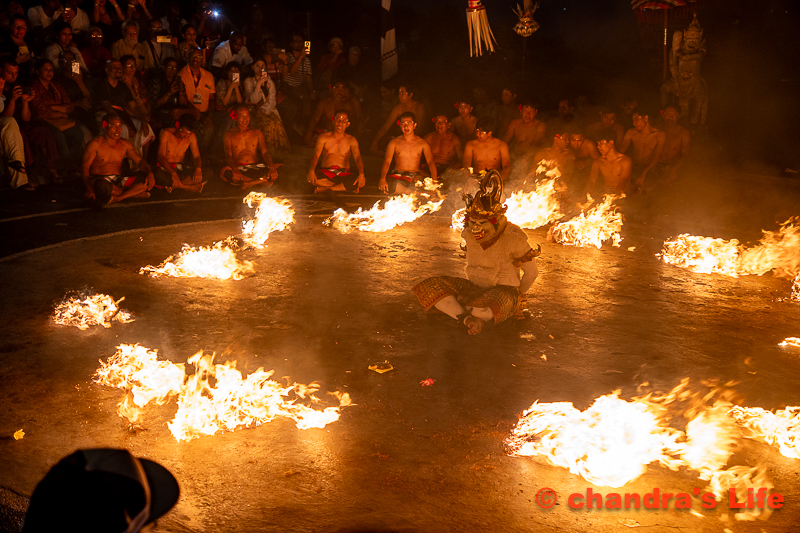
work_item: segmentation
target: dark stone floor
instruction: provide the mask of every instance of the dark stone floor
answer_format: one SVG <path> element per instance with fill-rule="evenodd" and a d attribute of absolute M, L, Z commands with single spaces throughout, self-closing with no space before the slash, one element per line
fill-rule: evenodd
<path fill-rule="evenodd" d="M 449 211 L 379 234 L 341 234 L 320 224 L 335 203 L 290 191 L 298 221 L 290 230 L 271 235 L 267 249 L 243 253 L 256 264 L 257 274 L 241 281 L 154 279 L 137 274 L 138 267 L 163 261 L 185 244 L 204 245 L 239 232 L 240 192 L 222 189 L 201 199 L 183 198 L 59 214 L 6 203 L 1 222 L 4 243 L 0 337 L 0 435 L 2 504 L 9 529 L 39 479 L 61 457 L 80 447 L 118 446 L 166 465 L 181 483 L 181 501 L 159 524 L 157 531 L 630 531 L 794 531 L 800 529 L 800 463 L 763 444 L 747 443 L 732 459 L 739 464 L 763 464 L 787 504 L 764 523 L 722 523 L 716 510 L 701 518 L 676 510 L 582 511 L 568 509 L 565 496 L 592 486 L 564 469 L 505 455 L 502 444 L 521 412 L 535 402 L 570 401 L 583 410 L 597 397 L 618 389 L 629 399 L 644 381 L 669 390 L 683 378 L 734 380 L 743 404 L 771 409 L 800 404 L 800 351 L 776 346 L 787 336 L 800 336 L 800 304 L 786 300 L 791 282 L 770 276 L 738 278 L 696 274 L 661 263 L 654 256 L 666 238 L 683 232 L 751 241 L 799 211 L 800 181 L 750 177 L 698 164 L 683 184 L 628 199 L 622 248 L 579 249 L 546 243 L 544 228 L 527 232 L 532 242 L 543 244 L 539 276 L 529 301 L 532 318 L 474 337 L 427 319 L 408 290 L 418 279 L 438 273 L 459 274 L 463 269 L 458 236 L 448 228 Z M 261 367 L 303 383 L 319 380 L 322 391 L 348 391 L 355 404 L 324 429 L 298 430 L 291 421 L 280 420 L 254 428 L 177 443 L 166 428 L 176 404 L 149 409 L 141 430 L 131 431 L 115 411 L 121 392 L 91 383 L 92 374 L 120 343 L 137 343 L 160 350 L 162 357 L 180 363 L 200 349 L 217 352 L 247 373 Z M 123 306 L 135 315 L 135 322 L 84 331 L 55 325 L 50 318 L 53 306 L 68 291 L 85 287 L 126 299 Z M 625 492 L 686 491 L 706 485 L 692 473 L 651 466 L 645 475 L 625 487 Z M 546 512 L 535 505 L 534 495 L 544 486 L 558 492 L 561 504 Z M 56 212 L 84 208 L 78 197 L 58 198 Z M 370 362 L 387 359 L 396 367 L 386 375 L 367 370 Z M 10 437 L 19 428 L 26 432 L 22 441 Z M 426 378 L 436 379 L 432 388 L 419 385 Z"/>

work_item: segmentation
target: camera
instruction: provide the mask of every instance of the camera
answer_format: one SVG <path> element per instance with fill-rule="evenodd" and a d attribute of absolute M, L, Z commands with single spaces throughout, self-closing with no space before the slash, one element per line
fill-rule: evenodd
<path fill-rule="evenodd" d="M 80 64 L 76 61 L 72 61 L 71 65 L 71 69 L 73 74 L 80 74 Z"/>
<path fill-rule="evenodd" d="M 306 53 L 310 53 L 311 47 L 311 41 L 305 41 L 304 45 Z"/>
<path fill-rule="evenodd" d="M 240 80 L 240 73 L 236 72 L 232 73 L 232 82 L 235 83 L 239 82 Z"/>
<path fill-rule="evenodd" d="M 22 87 L 22 93 L 26 95 L 28 95 L 32 94 L 32 87 Z"/>

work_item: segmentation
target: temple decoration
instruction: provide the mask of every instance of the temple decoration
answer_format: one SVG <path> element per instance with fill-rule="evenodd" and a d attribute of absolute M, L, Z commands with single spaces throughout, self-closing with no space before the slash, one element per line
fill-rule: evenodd
<path fill-rule="evenodd" d="M 669 63 L 671 78 L 664 83 L 661 88 L 662 105 L 668 105 L 672 95 L 677 98 L 681 111 L 682 116 L 687 117 L 690 124 L 695 127 L 705 125 L 708 107 L 708 90 L 707 85 L 700 72 L 703 59 L 707 51 L 702 29 L 695 14 L 690 26 L 683 31 L 678 30 L 673 35 L 672 48 L 670 52 Z"/>
<path fill-rule="evenodd" d="M 468 0 L 467 18 L 470 43 L 470 56 L 482 56 L 484 47 L 490 52 L 494 52 L 494 43 L 495 39 L 489 25 L 485 9 L 480 0 Z"/>
<path fill-rule="evenodd" d="M 513 28 L 516 33 L 523 37 L 528 37 L 539 29 L 539 24 L 533 19 L 533 15 L 538 7 L 538 3 L 532 5 L 532 0 L 525 0 L 522 8 L 518 3 L 514 13 L 518 15 L 519 21 Z"/>

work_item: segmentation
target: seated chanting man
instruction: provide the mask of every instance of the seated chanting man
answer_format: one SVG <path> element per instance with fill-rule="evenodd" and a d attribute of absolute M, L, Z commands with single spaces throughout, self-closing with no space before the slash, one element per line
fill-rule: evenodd
<path fill-rule="evenodd" d="M 466 242 L 466 279 L 448 276 L 440 276 L 429 278 L 417 284 L 412 290 L 426 311 L 437 310 L 451 317 L 467 328 L 469 334 L 474 335 L 480 333 L 486 324 L 499 324 L 515 314 L 524 296 L 533 284 L 539 272 L 535 260 L 541 249 L 532 249 L 523 230 L 506 219 L 503 201 L 502 181 L 496 169 L 480 173 L 480 188 L 474 196 L 469 194 L 464 195 L 466 206 L 465 225 L 462 236 Z"/>
<path fill-rule="evenodd" d="M 451 129 L 451 123 L 445 114 L 436 115 L 433 120 L 435 131 L 429 134 L 424 138 L 431 148 L 435 164 L 437 174 L 441 180 L 442 174 L 449 168 L 459 168 L 463 157 L 463 150 L 461 142 L 459 138 Z"/>
<path fill-rule="evenodd" d="M 224 133 L 224 139 L 225 155 L 228 166 L 224 167 L 221 172 L 222 179 L 236 185 L 240 184 L 242 189 L 261 184 L 272 185 L 278 176 L 276 166 L 273 162 L 261 129 L 250 129 L 250 112 L 247 107 L 242 105 L 232 112 L 231 116 L 236 122 L 236 127 Z M 262 155 L 263 162 L 258 161 L 258 153 Z"/>
<path fill-rule="evenodd" d="M 357 193 L 365 184 L 364 168 L 357 139 L 345 132 L 350 123 L 348 112 L 342 108 L 334 112 L 333 131 L 321 134 L 317 139 L 308 174 L 308 182 L 315 186 L 315 193 L 328 192 L 341 192 L 345 191 Z M 358 170 L 358 175 L 354 178 L 350 166 L 351 155 L 354 159 Z M 317 171 L 316 166 L 319 161 L 321 168 Z"/>
<path fill-rule="evenodd" d="M 146 198 L 150 196 L 148 191 L 154 186 L 154 176 L 148 164 L 136 151 L 130 141 L 121 138 L 122 130 L 122 121 L 117 115 L 106 115 L 102 122 L 103 135 L 95 138 L 88 144 L 83 155 L 81 171 L 86 190 L 85 194 L 86 198 L 96 200 L 101 204 L 115 203 L 130 198 Z M 139 172 L 132 172 L 122 166 L 126 158 L 139 167 Z"/>
<path fill-rule="evenodd" d="M 520 106 L 520 117 L 512 120 L 509 124 L 503 136 L 503 141 L 512 146 L 516 155 L 524 155 L 531 151 L 536 151 L 541 147 L 544 141 L 546 131 L 546 127 L 545 123 L 535 118 L 538 112 L 538 105 L 529 100 L 524 100 Z"/>
<path fill-rule="evenodd" d="M 164 128 L 160 132 L 155 177 L 157 186 L 166 188 L 169 192 L 177 188 L 185 189 L 194 192 L 201 192 L 205 184 L 202 180 L 202 162 L 194 130 L 197 126 L 197 121 L 192 114 L 184 114 L 175 123 L 174 127 Z M 194 167 L 183 164 L 187 150 L 191 151 Z"/>
<path fill-rule="evenodd" d="M 423 155 L 428 164 L 431 178 L 437 180 L 437 174 L 436 167 L 430 145 L 423 139 L 415 134 L 416 118 L 412 112 L 405 112 L 399 115 L 398 123 L 404 135 L 391 140 L 388 144 L 379 182 L 379 189 L 383 192 L 393 194 L 407 194 L 415 192 L 416 182 L 421 180 L 420 162 Z M 394 159 L 394 168 L 390 169 Z"/>
<path fill-rule="evenodd" d="M 499 171 L 501 179 L 505 180 L 511 170 L 509 150 L 508 145 L 503 141 L 494 137 L 495 122 L 493 118 L 489 116 L 478 118 L 476 133 L 478 138 L 467 143 L 464 150 L 463 163 L 463 168 L 472 168 L 472 172 L 476 174 L 482 170 L 495 169 Z"/>
<path fill-rule="evenodd" d="M 361 107 L 359 101 L 349 95 L 348 87 L 346 82 L 341 80 L 333 82 L 330 89 L 331 96 L 318 102 L 309 122 L 304 140 L 307 146 L 312 147 L 315 145 L 315 136 L 321 133 L 333 130 L 333 119 L 335 111 L 339 109 L 346 109 L 350 122 L 358 126 L 361 116 Z"/>
<path fill-rule="evenodd" d="M 597 139 L 596 144 L 600 157 L 594 160 L 591 168 L 589 180 L 585 190 L 585 194 L 596 194 L 595 188 L 598 176 L 602 176 L 604 185 L 602 193 L 620 195 L 626 192 L 631 178 L 632 166 L 632 159 L 617 151 L 615 145 L 616 133 L 610 129 L 605 129 Z"/>

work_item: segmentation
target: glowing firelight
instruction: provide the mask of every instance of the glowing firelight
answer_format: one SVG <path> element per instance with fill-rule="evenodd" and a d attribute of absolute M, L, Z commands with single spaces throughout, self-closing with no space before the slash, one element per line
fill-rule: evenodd
<path fill-rule="evenodd" d="M 233 236 L 207 247 L 201 246 L 197 248 L 185 245 L 179 254 L 170 257 L 157 267 L 150 265 L 140 268 L 140 274 L 149 274 L 153 277 L 166 276 L 184 278 L 200 277 L 227 280 L 240 280 L 255 273 L 254 263 L 238 259 L 236 253 L 240 247 L 240 242 Z M 263 248 L 270 234 L 275 231 L 282 231 L 294 222 L 294 211 L 290 202 L 269 197 L 262 193 L 252 192 L 242 200 L 248 207 L 256 209 L 255 215 L 243 222 L 242 241 L 246 247 Z"/>
<path fill-rule="evenodd" d="M 185 244 L 180 254 L 167 258 L 162 264 L 157 267 L 150 265 L 140 268 L 140 274 L 148 274 L 153 277 L 166 276 L 182 278 L 207 278 L 240 280 L 247 276 L 255 273 L 254 263 L 247 261 L 240 261 L 236 255 L 237 246 L 232 238 L 220 241 L 209 247 L 202 247 L 195 248 Z"/>
<path fill-rule="evenodd" d="M 798 273 L 794 280 L 791 293 L 791 298 L 792 300 L 800 302 L 800 273 Z"/>
<path fill-rule="evenodd" d="M 681 234 L 675 239 L 666 241 L 662 250 L 657 256 L 667 263 L 700 273 L 717 273 L 733 277 L 744 275 L 762 275 L 773 270 L 776 276 L 796 279 L 792 297 L 800 299 L 800 226 L 800 217 L 793 217 L 783 223 L 777 231 L 763 231 L 763 236 L 757 245 L 750 247 L 743 246 L 737 239 L 727 240 Z"/>
<path fill-rule="evenodd" d="M 706 394 L 690 392 L 688 377 L 668 393 L 661 395 L 650 394 L 627 401 L 619 397 L 620 390 L 598 398 L 582 413 L 569 402 L 535 403 L 525 412 L 505 442 L 507 452 L 513 456 L 540 456 L 553 465 L 562 467 L 598 486 L 621 487 L 643 474 L 649 464 L 657 462 L 673 471 L 683 467 L 696 471 L 700 479 L 708 481 L 710 490 L 719 498 L 727 498 L 729 489 L 734 488 L 739 498 L 746 497 L 748 488 L 756 487 L 773 488 L 762 467 L 726 466 L 741 438 L 753 438 L 777 447 L 787 457 L 800 458 L 800 407 L 791 407 L 773 414 L 757 408 L 742 408 L 731 403 L 732 391 L 715 386 Z M 753 509 L 735 516 L 741 520 L 768 517 L 768 510 Z"/>
<path fill-rule="evenodd" d="M 800 338 L 796 337 L 789 337 L 782 341 L 779 345 L 779 346 L 786 347 L 800 347 Z"/>
<path fill-rule="evenodd" d="M 123 301 L 125 296 L 116 301 L 110 295 L 100 294 L 95 294 L 90 296 L 78 295 L 68 297 L 55 307 L 53 318 L 54 322 L 62 325 L 75 326 L 81 330 L 85 330 L 92 326 L 99 325 L 110 329 L 112 320 L 122 323 L 128 323 L 134 320 L 129 312 L 119 307 L 119 303 Z"/>
<path fill-rule="evenodd" d="M 162 405 L 175 397 L 178 408 L 174 419 L 168 424 L 171 434 L 180 442 L 224 431 L 233 431 L 240 428 L 257 426 L 281 417 L 293 420 L 299 429 L 322 428 L 340 418 L 340 408 L 353 405 L 348 394 L 339 392 L 329 393 L 339 404 L 319 410 L 305 405 L 302 401 L 318 404 L 322 401 L 315 395 L 319 389 L 319 384 L 304 385 L 296 383 L 284 386 L 269 378 L 275 373 L 260 368 L 243 378 L 234 361 L 216 365 L 213 361 L 215 354 L 206 354 L 201 350 L 188 359 L 188 363 L 194 366 L 195 372 L 187 376 L 184 365 L 157 359 L 158 352 L 139 345 L 121 344 L 116 351 L 95 373 L 93 381 L 105 385 L 125 389 L 126 395 L 118 406 L 118 414 L 132 423 L 139 421 L 144 408 L 151 403 Z"/>
<path fill-rule="evenodd" d="M 370 232 L 385 232 L 403 224 L 417 219 L 425 214 L 439 211 L 444 200 L 440 198 L 438 189 L 442 186 L 427 177 L 421 190 L 411 194 L 406 194 L 393 197 L 385 201 L 385 205 L 381 206 L 382 201 L 376 202 L 371 209 L 365 211 L 360 208 L 354 213 L 349 213 L 342 209 L 337 209 L 332 216 L 325 220 L 323 224 L 336 229 L 343 233 L 348 233 L 355 230 Z"/>
<path fill-rule="evenodd" d="M 243 239 L 246 245 L 258 248 L 263 248 L 270 234 L 275 231 L 282 231 L 294 222 L 294 211 L 291 204 L 288 200 L 269 197 L 263 193 L 251 192 L 243 200 L 248 207 L 257 209 L 252 219 L 243 221 Z"/>
<path fill-rule="evenodd" d="M 619 197 L 615 195 L 605 195 L 602 202 L 568 221 L 556 224 L 551 228 L 550 233 L 554 241 L 566 245 L 584 247 L 594 246 L 600 249 L 604 242 L 611 241 L 613 247 L 619 247 L 622 239 L 620 233 L 623 221 L 622 214 L 618 212 L 613 204 L 615 200 L 624 196 Z M 590 196 L 588 201 L 593 202 Z"/>

